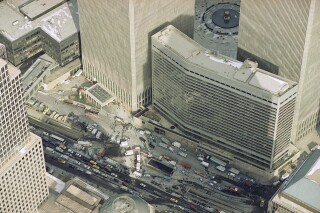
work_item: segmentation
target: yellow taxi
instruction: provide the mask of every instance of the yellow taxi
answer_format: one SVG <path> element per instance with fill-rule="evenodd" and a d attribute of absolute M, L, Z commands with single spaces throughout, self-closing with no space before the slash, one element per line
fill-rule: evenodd
<path fill-rule="evenodd" d="M 92 160 L 91 160 L 89 162 L 94 165 L 98 164 L 94 161 Z"/>
<path fill-rule="evenodd" d="M 94 164 L 95 165 L 92 165 L 93 168 L 98 169 L 99 169 L 99 166 L 98 166 Z"/>
<path fill-rule="evenodd" d="M 178 200 L 174 198 L 170 198 L 170 201 L 176 203 L 178 203 Z"/>

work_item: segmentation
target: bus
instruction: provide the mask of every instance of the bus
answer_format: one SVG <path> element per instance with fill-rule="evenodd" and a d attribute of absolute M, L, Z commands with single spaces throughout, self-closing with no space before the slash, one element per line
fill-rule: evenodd
<path fill-rule="evenodd" d="M 63 143 L 66 141 L 64 139 L 53 134 L 51 134 L 50 137 L 51 138 L 59 142 Z"/>
<path fill-rule="evenodd" d="M 163 137 L 162 136 L 161 141 L 166 144 L 170 144 L 170 141 L 167 139 Z"/>
<path fill-rule="evenodd" d="M 227 163 L 217 158 L 213 157 L 211 157 L 210 160 L 215 163 L 221 166 L 226 167 Z"/>

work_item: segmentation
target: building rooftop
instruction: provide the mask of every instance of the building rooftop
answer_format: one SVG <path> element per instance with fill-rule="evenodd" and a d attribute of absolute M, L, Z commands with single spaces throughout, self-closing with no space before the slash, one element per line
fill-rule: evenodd
<path fill-rule="evenodd" d="M 37 29 L 41 29 L 51 37 L 58 42 L 60 42 L 78 32 L 79 32 L 78 10 L 76 0 L 71 0 L 67 2 L 63 3 L 65 1 L 59 0 L 46 1 L 42 0 L 34 1 L 27 3 L 20 9 L 22 13 L 15 11 L 17 10 L 11 7 L 6 3 L 1 1 L 0 5 L 0 33 L 4 35 L 9 41 L 14 41 L 31 32 Z"/>
<path fill-rule="evenodd" d="M 4 1 L 0 3 L 0 33 L 4 35 L 8 40 L 13 41 L 26 34 L 34 30 L 34 26 L 28 20 L 24 18 L 24 16 L 11 7 Z"/>
<path fill-rule="evenodd" d="M 78 58 L 77 58 L 66 65 L 62 67 L 57 68 L 53 71 L 44 79 L 43 83 L 48 84 L 68 72 L 69 73 L 71 72 L 69 71 L 76 67 L 80 65 L 81 63 L 80 59 Z"/>
<path fill-rule="evenodd" d="M 27 71 L 23 74 L 22 79 L 23 77 L 22 85 L 25 90 L 31 86 L 44 72 L 45 74 L 47 70 L 51 70 L 58 66 L 58 65 L 51 57 L 46 54 L 44 54 L 33 63 Z"/>
<path fill-rule="evenodd" d="M 56 200 L 56 202 L 60 204 L 73 212 L 82 213 L 91 213 L 92 211 L 84 206 L 83 206 L 76 201 L 63 194 L 61 194 Z"/>
<path fill-rule="evenodd" d="M 98 190 L 92 187 L 80 179 L 78 178 L 74 178 L 74 179 L 68 182 L 63 190 L 59 196 L 55 201 L 73 212 L 82 213 L 89 213 L 97 209 L 102 198 L 106 199 L 110 198 L 108 196 L 104 195 Z"/>
<path fill-rule="evenodd" d="M 98 213 L 101 205 L 98 202 L 102 199 L 100 198 L 106 199 L 109 197 L 95 188 L 89 185 L 78 178 L 77 177 L 67 183 L 65 183 L 59 179 L 47 173 L 46 175 L 50 193 L 48 197 L 44 203 L 38 209 L 39 213 L 74 213 L 72 212 L 81 213 Z M 81 193 L 88 193 L 86 194 L 93 193 L 87 196 L 94 196 L 97 194 L 98 196 L 93 198 L 98 200 L 94 208 L 89 208 L 86 206 L 81 205 L 83 201 L 78 199 L 78 192 L 81 197 Z M 71 188 L 70 192 L 74 194 L 63 194 L 71 187 L 69 186 L 74 186 L 72 183 L 77 184 L 77 189 L 80 184 L 82 188 L 80 192 Z"/>
<path fill-rule="evenodd" d="M 60 5 L 66 1 L 64 0 L 49 0 L 51 1 L 45 0 L 36 0 L 38 1 L 33 1 L 20 8 L 20 12 L 26 16 L 30 19 L 33 20 L 43 15 L 59 5 Z"/>
<path fill-rule="evenodd" d="M 261 72 L 257 71 L 253 76 L 249 82 L 249 84 L 268 91 L 275 94 L 278 93 L 282 93 L 286 91 L 289 87 L 288 83 L 284 81 Z"/>
<path fill-rule="evenodd" d="M 98 199 L 89 194 L 77 187 L 73 185 L 71 185 L 66 191 L 75 196 L 76 196 L 83 201 L 89 204 L 90 205 L 94 205 L 97 201 Z"/>
<path fill-rule="evenodd" d="M 257 64 L 250 61 L 241 62 L 219 54 L 206 49 L 185 35 L 173 26 L 169 25 L 164 29 L 152 36 L 155 39 L 180 57 L 183 57 L 184 60 L 191 63 L 199 67 L 198 71 L 203 73 L 203 75 L 207 76 L 213 73 L 229 79 L 243 83 L 250 87 L 278 96 L 282 94 L 292 87 L 298 83 L 296 83 L 258 68 L 257 69 Z"/>
<path fill-rule="evenodd" d="M 10 4 L 15 7 L 17 8 L 21 7 L 31 1 L 29 0 L 10 0 Z"/>
<path fill-rule="evenodd" d="M 300 203 L 301 207 L 305 207 L 307 209 L 313 209 L 314 212 L 320 212 L 320 204 L 319 200 L 320 196 L 320 149 L 316 149 L 316 150 L 312 152 L 302 166 L 292 178 L 290 179 L 285 188 L 281 193 L 291 201 L 296 203 Z"/>
<path fill-rule="evenodd" d="M 194 33 L 193 39 L 200 44 L 208 49 L 217 51 L 223 55 L 236 59 L 237 53 L 238 33 L 239 29 L 238 23 L 239 19 L 240 5 L 240 0 L 230 0 L 226 1 L 222 0 L 196 0 L 195 3 Z M 221 12 L 225 10 L 233 11 L 230 14 L 234 21 L 224 23 L 224 19 Z M 221 21 L 225 24 L 230 26 L 225 27 L 217 22 Z M 228 24 L 234 23 L 235 19 L 237 21 L 236 25 L 231 26 Z"/>
<path fill-rule="evenodd" d="M 102 106 L 106 105 L 114 100 L 115 98 L 113 95 L 109 94 L 108 90 L 102 85 L 99 83 L 97 83 L 85 91 L 87 95 L 88 95 L 96 101 Z"/>

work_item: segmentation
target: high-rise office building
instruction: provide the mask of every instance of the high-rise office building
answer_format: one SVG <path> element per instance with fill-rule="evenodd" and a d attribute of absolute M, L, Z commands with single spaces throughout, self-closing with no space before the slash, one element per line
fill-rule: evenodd
<path fill-rule="evenodd" d="M 267 70 L 294 81 L 299 82 L 299 87 L 294 121 L 292 135 L 292 141 L 296 142 L 313 130 L 320 121 L 319 117 L 320 95 L 319 91 L 320 89 L 320 71 L 320 62 L 319 58 L 320 50 L 320 12 L 320 1 L 316 0 L 270 0 L 266 1 L 262 0 L 241 0 L 241 8 L 240 25 L 238 45 L 238 59 L 243 60 L 247 58 L 257 61 L 260 67 Z"/>
<path fill-rule="evenodd" d="M 49 193 L 45 176 L 45 167 L 42 144 L 41 138 L 29 132 L 27 115 L 23 102 L 23 91 L 21 86 L 20 71 L 0 58 L 0 115 L 1 119 L 0 126 L 0 212 L 8 213 L 31 212 L 35 212 L 40 204 L 45 200 Z"/>
<path fill-rule="evenodd" d="M 186 132 L 201 139 L 201 143 L 206 140 L 208 145 L 229 152 L 233 158 L 269 172 L 275 170 L 288 158 L 288 152 L 297 88 L 297 83 L 291 81 L 257 68 L 255 63 L 249 61 L 241 62 L 212 52 L 204 48 L 172 26 L 169 26 L 152 36 L 152 56 L 153 106 Z"/>
<path fill-rule="evenodd" d="M 85 0 L 78 0 L 79 18 L 81 33 L 81 43 L 83 66 L 85 76 L 102 84 L 108 89 L 111 94 L 116 96 L 117 100 L 133 111 L 137 110 L 140 106 L 145 105 L 151 102 L 151 36 L 168 24 L 172 24 L 192 38 L 193 31 L 195 0 L 117 0 L 95 0 L 94 2 Z"/>

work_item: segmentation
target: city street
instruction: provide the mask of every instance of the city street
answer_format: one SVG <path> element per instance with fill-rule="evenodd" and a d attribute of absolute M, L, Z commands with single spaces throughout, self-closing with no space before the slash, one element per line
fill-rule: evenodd
<path fill-rule="evenodd" d="M 50 147 L 55 150 L 59 143 L 54 142 L 47 136 L 43 136 L 43 131 L 57 135 L 65 139 L 65 144 L 67 148 L 79 153 L 81 157 L 75 156 L 65 151 L 77 161 L 71 159 L 67 162 L 69 166 L 63 168 L 72 169 L 88 178 L 97 177 L 107 180 L 119 188 L 128 187 L 127 191 L 145 197 L 163 200 L 170 203 L 170 198 L 178 199 L 186 202 L 184 208 L 190 209 L 190 205 L 196 205 L 200 209 L 210 208 L 234 212 L 259 212 L 264 210 L 259 207 L 260 196 L 265 196 L 264 191 L 258 190 L 257 186 L 247 187 L 243 184 L 247 177 L 240 173 L 237 178 L 229 176 L 228 170 L 222 172 L 215 168 L 220 165 L 210 161 L 210 157 L 201 152 L 195 150 L 190 146 L 182 144 L 178 147 L 173 146 L 173 140 L 169 140 L 163 135 L 151 131 L 147 135 L 145 130 L 132 125 L 132 119 L 130 114 L 117 105 L 111 104 L 100 111 L 99 116 L 92 114 L 85 113 L 85 110 L 73 105 L 62 102 L 66 95 L 75 94 L 69 90 L 75 86 L 81 84 L 79 79 L 75 82 L 71 81 L 68 85 L 62 85 L 49 94 L 38 93 L 35 100 L 45 104 L 50 110 L 64 116 L 72 114 L 77 117 L 77 121 L 85 123 L 90 128 L 95 128 L 105 134 L 106 138 L 102 140 L 96 139 L 94 135 L 90 136 L 91 132 L 85 132 L 79 129 L 77 134 L 71 132 L 76 130 L 71 130 L 60 128 L 59 134 L 47 125 L 42 125 L 36 118 L 32 122 L 37 126 L 45 129 L 34 132 L 44 138 L 44 145 Z M 89 150 L 98 150 L 102 147 L 119 144 L 121 139 L 128 141 L 129 147 L 120 148 L 120 156 L 110 156 L 103 158 L 98 157 Z M 141 160 L 141 177 L 137 177 L 133 174 L 135 166 L 135 156 L 124 156 L 125 150 L 133 149 L 138 146 L 144 154 Z M 167 179 L 165 173 L 147 164 L 152 158 L 167 164 L 173 168 L 173 174 Z M 87 148 L 83 151 L 75 149 L 74 145 L 79 140 L 89 140 L 93 148 Z M 38 107 L 32 106 L 34 117 L 44 116 Z M 207 157 L 208 167 L 204 167 L 199 159 L 199 155 Z M 98 169 L 93 168 L 89 160 L 94 160 L 97 164 Z M 60 156 L 52 156 L 51 161 L 59 161 Z M 86 135 L 87 139 L 82 139 L 74 135 Z M 169 145 L 161 146 L 163 140 L 167 140 Z M 123 119 L 126 123 L 118 122 L 117 118 Z M 107 167 L 108 164 L 114 168 Z M 62 90 L 63 94 L 58 93 Z M 204 210 L 209 212 L 212 210 Z"/>

